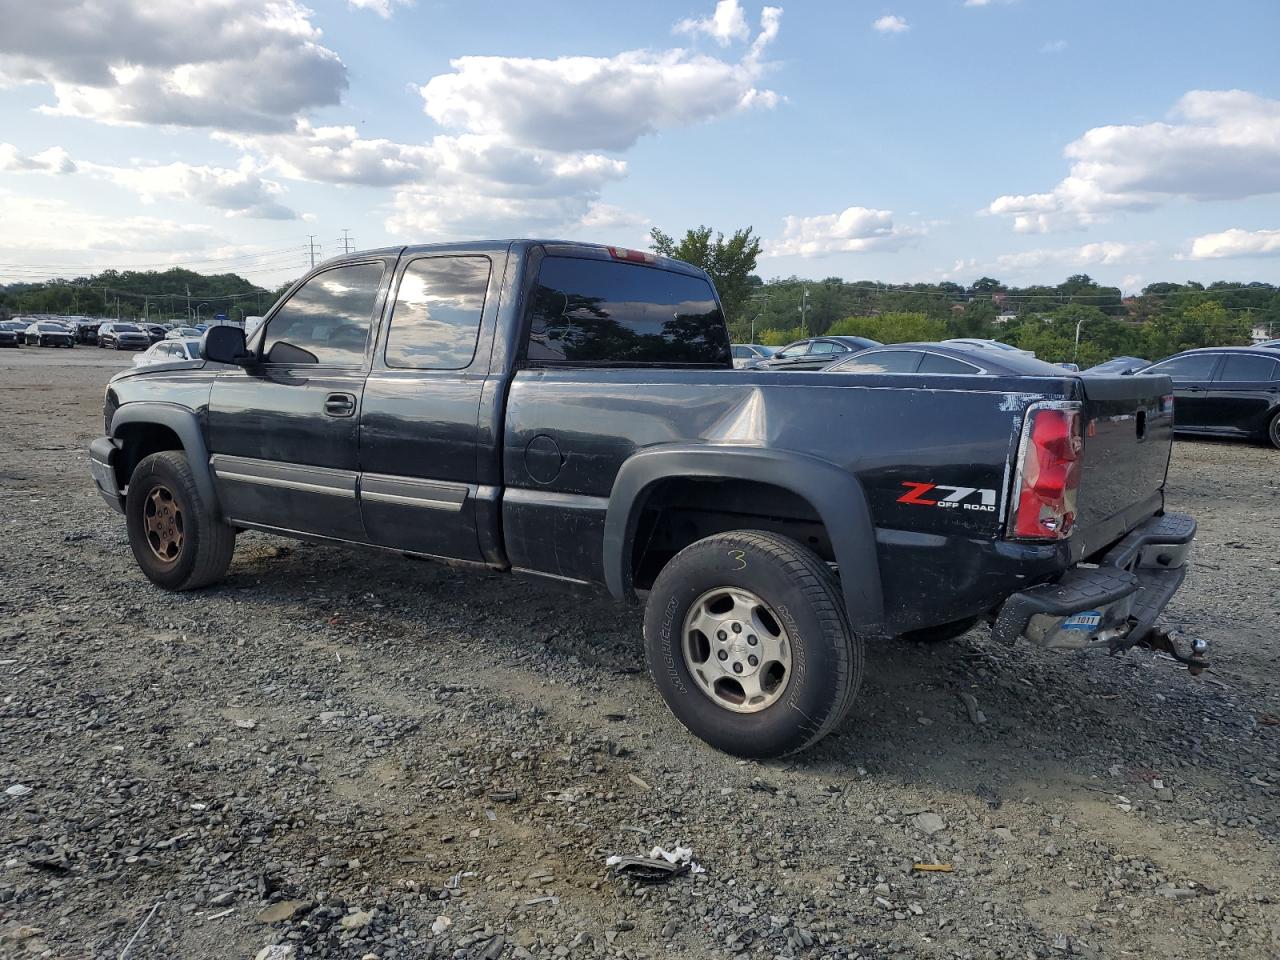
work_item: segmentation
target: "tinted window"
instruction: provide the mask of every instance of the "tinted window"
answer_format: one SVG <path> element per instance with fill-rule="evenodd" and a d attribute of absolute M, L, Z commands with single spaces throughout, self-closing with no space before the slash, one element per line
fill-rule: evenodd
<path fill-rule="evenodd" d="M 806 341 L 800 343 L 794 344 L 777 351 L 773 356 L 777 358 L 792 358 L 806 355 L 810 347 L 810 343 Z"/>
<path fill-rule="evenodd" d="M 732 355 L 734 359 L 746 359 L 753 356 L 752 351 L 743 346 L 733 346 L 732 351 Z"/>
<path fill-rule="evenodd" d="M 374 305 L 383 270 L 382 263 L 367 263 L 339 267 L 320 273 L 306 282 L 269 321 L 262 352 L 267 362 L 304 362 L 354 366 L 362 363 Z"/>
<path fill-rule="evenodd" d="M 419 369 L 460 369 L 468 366 L 473 358 L 490 275 L 490 260 L 484 256 L 422 258 L 410 263 L 401 278 L 384 358 L 388 366 Z"/>
<path fill-rule="evenodd" d="M 819 341 L 812 344 L 810 354 L 824 354 L 828 355 L 836 353 L 847 352 L 847 348 L 835 342 L 823 341 Z"/>
<path fill-rule="evenodd" d="M 956 359 L 933 353 L 925 353 L 919 369 L 920 373 L 940 374 L 973 375 L 981 372 L 979 368 L 972 364 Z"/>
<path fill-rule="evenodd" d="M 187 356 L 191 359 L 198 359 L 202 356 L 199 342 L 195 341 L 189 341 L 185 343 Z"/>
<path fill-rule="evenodd" d="M 1217 379 L 1221 381 L 1271 381 L 1274 377 L 1276 361 L 1269 358 L 1244 354 L 1231 354 L 1226 357 L 1222 368 Z"/>
<path fill-rule="evenodd" d="M 548 256 L 542 264 L 531 308 L 531 326 L 528 356 L 530 361 L 614 364 L 712 364 L 725 367 L 730 361 L 730 346 L 724 320 L 707 280 L 642 265 Z"/>
<path fill-rule="evenodd" d="M 863 373 L 910 373 L 915 371 L 921 355 L 914 351 L 899 350 L 878 352 L 867 354 L 858 354 L 832 368 L 840 372 Z"/>
<path fill-rule="evenodd" d="M 1217 354 L 1190 354 L 1174 358 L 1141 371 L 1142 374 L 1159 375 L 1166 375 L 1178 381 L 1193 381 L 1208 380 L 1217 360 Z"/>

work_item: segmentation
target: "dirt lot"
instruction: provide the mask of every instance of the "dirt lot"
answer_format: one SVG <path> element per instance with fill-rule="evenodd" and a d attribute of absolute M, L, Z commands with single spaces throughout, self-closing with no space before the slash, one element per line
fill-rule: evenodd
<path fill-rule="evenodd" d="M 864 692 L 843 728 L 810 753 L 781 764 L 742 763 L 695 742 L 670 718 L 641 669 L 640 611 L 543 591 L 512 579 L 244 534 L 227 581 L 199 594 L 168 595 L 147 584 L 132 561 L 121 520 L 93 493 L 84 449 L 100 431 L 103 383 L 123 358 L 86 350 L 0 352 L 0 957 L 244 958 L 597 957 L 1276 957 L 1280 952 L 1280 452 L 1237 443 L 1178 442 L 1169 503 L 1200 518 L 1194 570 L 1168 616 L 1187 636 L 1208 638 L 1216 669 L 1195 679 L 1166 658 L 1136 652 L 1117 660 L 998 647 L 982 628 L 942 648 L 887 643 L 872 650 Z M 707 872 L 647 888 L 610 877 L 605 857 L 687 844 Z M 973 724 L 959 693 L 973 694 L 986 722 Z M 952 872 L 914 872 L 918 864 L 950 863 Z"/>

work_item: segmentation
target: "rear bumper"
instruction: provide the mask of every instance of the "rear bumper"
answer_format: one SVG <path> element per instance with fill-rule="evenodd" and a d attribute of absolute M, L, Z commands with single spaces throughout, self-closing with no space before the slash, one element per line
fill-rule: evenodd
<path fill-rule="evenodd" d="M 98 491 L 105 501 L 120 513 L 124 514 L 124 497 L 117 484 L 114 460 L 120 450 L 118 442 L 109 437 L 100 437 L 90 444 L 90 470 Z"/>
<path fill-rule="evenodd" d="M 1166 514 L 1148 519 L 1109 550 L 1096 564 L 1076 565 L 1055 583 L 1039 585 L 1011 596 L 1001 607 L 992 630 L 994 638 L 1009 644 L 1024 636 L 1038 645 L 1058 649 L 1077 649 L 1101 645 L 1128 646 L 1142 641 L 1186 577 L 1187 559 L 1196 531 L 1196 521 L 1188 515 Z"/>

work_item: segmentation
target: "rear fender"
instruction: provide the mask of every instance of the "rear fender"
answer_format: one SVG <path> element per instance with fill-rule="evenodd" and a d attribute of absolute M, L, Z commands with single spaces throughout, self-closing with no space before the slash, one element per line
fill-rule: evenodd
<path fill-rule="evenodd" d="M 630 558 L 637 527 L 649 493 L 658 482 L 670 477 L 751 480 L 785 489 L 809 502 L 827 530 L 839 569 L 846 610 L 853 628 L 864 635 L 875 636 L 884 633 L 884 615 L 874 527 L 861 484 L 854 475 L 830 462 L 804 454 L 749 447 L 704 444 L 667 446 L 642 450 L 624 463 L 615 479 L 607 513 L 604 537 L 605 581 L 612 595 L 620 599 L 634 596 Z"/>

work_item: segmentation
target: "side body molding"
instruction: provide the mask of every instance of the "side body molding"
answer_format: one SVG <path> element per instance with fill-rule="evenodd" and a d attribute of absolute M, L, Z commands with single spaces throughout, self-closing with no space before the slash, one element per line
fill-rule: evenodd
<path fill-rule="evenodd" d="M 202 499 L 221 513 L 211 470 L 209 458 L 200 423 L 195 412 L 188 408 L 177 404 L 155 401 L 137 401 L 122 405 L 114 413 L 110 427 L 111 438 L 118 438 L 121 427 L 132 423 L 161 425 L 170 429 L 179 437 L 193 474 L 196 485 Z"/>
<path fill-rule="evenodd" d="M 783 488 L 805 499 L 816 510 L 828 532 L 839 568 L 847 614 L 854 629 L 871 637 L 884 633 L 884 615 L 874 526 L 861 484 L 853 474 L 826 460 L 796 452 L 713 444 L 688 444 L 647 448 L 624 462 L 614 482 L 605 524 L 604 543 L 605 580 L 611 594 L 620 599 L 632 596 L 631 553 L 638 522 L 651 486 L 666 478 L 694 477 L 751 480 Z"/>

